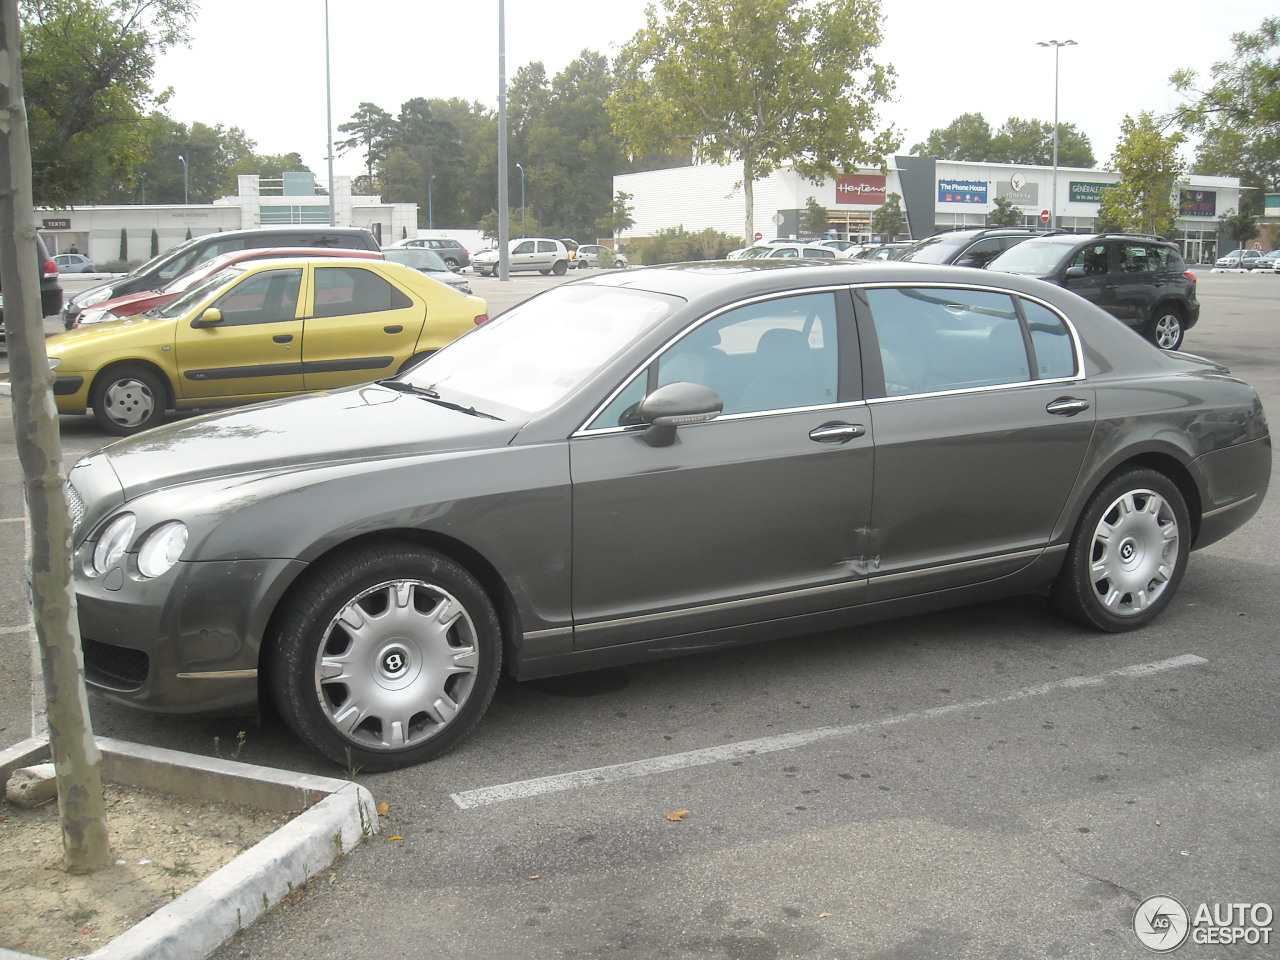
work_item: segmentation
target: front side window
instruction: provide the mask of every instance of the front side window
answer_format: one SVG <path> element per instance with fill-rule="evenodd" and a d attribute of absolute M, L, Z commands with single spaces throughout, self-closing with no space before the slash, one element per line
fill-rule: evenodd
<path fill-rule="evenodd" d="M 1067 267 L 1082 267 L 1085 276 L 1105 276 L 1109 271 L 1109 245 L 1105 243 L 1096 243 L 1085 247 L 1076 253 Z"/>
<path fill-rule="evenodd" d="M 535 249 L 534 241 L 530 240 L 526 240 L 516 245 L 511 252 L 513 254 L 524 254 L 533 253 Z"/>
<path fill-rule="evenodd" d="M 942 392 L 1022 382 L 1031 379 L 1028 348 L 1014 299 L 1008 294 L 977 290 L 914 287 L 874 289 L 866 291 L 884 374 L 886 396 Z"/>
<path fill-rule="evenodd" d="M 247 278 L 217 298 L 211 306 L 222 312 L 222 326 L 234 326 L 281 322 L 295 319 L 302 274 L 301 268 L 264 271 Z"/>
<path fill-rule="evenodd" d="M 709 387 L 722 397 L 724 415 L 804 408 L 837 402 L 839 376 L 836 302 L 833 293 L 815 293 L 778 298 L 735 308 L 698 325 L 666 349 L 655 362 L 644 368 L 590 425 L 593 430 L 634 424 L 633 408 L 651 391 L 672 382 L 690 382 Z"/>

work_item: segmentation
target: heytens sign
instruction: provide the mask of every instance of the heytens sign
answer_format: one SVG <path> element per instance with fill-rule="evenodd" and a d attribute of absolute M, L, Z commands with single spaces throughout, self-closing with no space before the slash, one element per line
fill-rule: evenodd
<path fill-rule="evenodd" d="M 882 175 L 854 175 L 836 179 L 836 203 L 843 204 L 871 205 L 878 206 L 884 204 L 886 197 L 886 177 Z"/>

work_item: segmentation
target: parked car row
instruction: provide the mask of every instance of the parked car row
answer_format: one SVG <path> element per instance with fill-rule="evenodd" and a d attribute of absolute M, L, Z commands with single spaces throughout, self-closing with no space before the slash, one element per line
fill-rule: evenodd
<path fill-rule="evenodd" d="M 51 256 L 43 239 L 37 233 L 34 250 L 34 261 L 40 277 L 40 288 L 42 317 L 56 316 L 63 308 L 63 292 L 59 279 L 59 271 L 55 259 Z M 0 343 L 5 342 L 6 336 L 5 332 L 3 292 L 0 288 Z"/>

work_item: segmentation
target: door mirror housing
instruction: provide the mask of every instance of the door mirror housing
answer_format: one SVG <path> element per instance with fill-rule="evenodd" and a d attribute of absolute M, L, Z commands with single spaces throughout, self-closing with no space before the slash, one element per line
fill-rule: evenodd
<path fill-rule="evenodd" d="M 193 326 L 199 328 L 214 326 L 223 323 L 223 316 L 219 308 L 209 308 L 199 317 L 193 322 Z"/>
<path fill-rule="evenodd" d="M 650 425 L 640 434 L 645 442 L 653 447 L 668 446 L 674 443 L 677 428 L 682 425 L 711 421 L 723 411 L 723 400 L 717 392 L 701 384 L 679 381 L 658 388 L 641 402 L 636 410 L 637 418 L 642 422 Z"/>

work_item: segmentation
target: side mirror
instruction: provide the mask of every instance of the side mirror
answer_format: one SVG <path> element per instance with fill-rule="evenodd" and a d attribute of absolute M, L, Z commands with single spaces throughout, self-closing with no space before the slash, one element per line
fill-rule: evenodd
<path fill-rule="evenodd" d="M 719 394 L 704 385 L 680 381 L 661 386 L 639 404 L 636 413 L 639 420 L 650 425 L 640 434 L 647 444 L 654 447 L 668 446 L 674 443 L 677 428 L 682 425 L 711 421 L 723 411 L 723 401 Z"/>
<path fill-rule="evenodd" d="M 1086 277 L 1086 272 L 1084 266 L 1080 265 L 1072 265 L 1067 268 L 1064 275 L 1066 279 L 1080 279 Z"/>
<path fill-rule="evenodd" d="M 222 312 L 217 308 L 209 308 L 199 317 L 192 323 L 193 327 L 199 328 L 215 326 L 223 322 Z"/>

